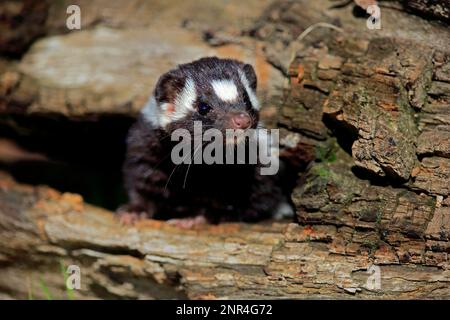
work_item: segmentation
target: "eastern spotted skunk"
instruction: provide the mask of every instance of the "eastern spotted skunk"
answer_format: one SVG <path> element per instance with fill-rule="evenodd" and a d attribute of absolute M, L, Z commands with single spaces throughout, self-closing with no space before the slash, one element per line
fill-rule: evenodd
<path fill-rule="evenodd" d="M 183 128 L 194 134 L 194 121 L 201 121 L 203 131 L 213 127 L 223 132 L 227 129 L 238 129 L 245 130 L 257 128 L 259 124 L 259 104 L 256 96 L 257 78 L 252 66 L 235 60 L 207 57 L 190 63 L 181 65 L 161 76 L 152 95 L 129 132 L 127 143 L 127 152 L 124 168 L 124 180 L 130 203 L 118 209 L 122 223 L 128 223 L 140 218 L 168 219 L 182 227 L 189 227 L 198 222 L 206 220 L 213 223 L 224 221 L 257 221 L 280 214 L 290 214 L 292 210 L 283 194 L 278 176 L 261 175 L 256 164 L 195 164 L 191 165 L 185 164 L 175 165 L 171 159 L 171 152 L 176 142 L 171 141 L 171 134 L 177 129 Z"/>

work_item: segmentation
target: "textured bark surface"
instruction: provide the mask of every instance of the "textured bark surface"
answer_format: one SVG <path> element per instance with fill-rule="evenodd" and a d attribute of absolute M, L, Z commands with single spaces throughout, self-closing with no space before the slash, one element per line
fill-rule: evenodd
<path fill-rule="evenodd" d="M 448 1 L 406 1 L 395 4 L 381 2 L 382 30 L 369 30 L 366 26 L 367 16 L 352 2 L 344 4 L 333 1 L 275 1 L 271 4 L 252 2 L 245 9 L 235 3 L 226 8 L 204 3 L 218 15 L 187 17 L 184 13 L 198 5 L 188 0 L 177 11 L 156 2 L 149 6 L 136 0 L 127 7 L 114 7 L 102 12 L 100 1 L 86 13 L 86 31 L 65 34 L 58 16 L 64 15 L 64 6 L 50 6 L 46 32 L 52 35 L 34 43 L 21 60 L 0 62 L 0 129 L 13 129 L 19 137 L 33 137 L 45 127 L 45 123 L 33 124 L 32 114 L 48 117 L 57 114 L 70 123 L 74 117 L 84 121 L 93 115 L 117 114 L 130 116 L 140 108 L 157 76 L 172 63 L 211 53 L 246 59 L 256 66 L 266 107 L 262 112 L 269 125 L 281 128 L 282 156 L 299 175 L 292 194 L 297 221 L 203 226 L 193 230 L 181 230 L 160 221 L 148 220 L 131 227 L 121 227 L 109 211 L 86 204 L 79 195 L 59 192 L 44 186 L 33 186 L 17 183 L 7 174 L 0 174 L 0 298 L 45 298 L 47 286 L 55 298 L 66 298 L 61 265 L 80 265 L 82 289 L 74 292 L 75 298 L 306 298 L 429 299 L 450 298 L 450 37 L 446 13 Z M 43 157 L 17 148 L 13 151 L 9 153 L 1 159 Z M 131 14 L 150 15 L 157 8 L 161 16 L 152 21 L 126 18 Z M 373 267 L 380 272 L 380 286 L 373 286 Z M 239 20 L 250 11 L 257 22 Z M 51 140 L 52 135 L 38 136 L 43 146 Z M 165 29 L 164 21 L 175 17 L 177 22 Z M 338 30 L 316 25 L 324 22 L 337 26 Z M 83 144 L 69 147 L 84 154 Z M 151 28 L 161 28 L 161 33 L 150 32 Z M 401 8 L 415 9 L 413 15 Z M 438 20 L 427 21 L 428 14 Z M 65 148 L 55 143 L 54 150 Z"/>
<path fill-rule="evenodd" d="M 345 205 L 344 195 L 335 190 L 337 217 L 330 212 L 325 216 L 303 213 L 304 219 L 313 222 L 320 218 L 325 225 L 314 226 L 289 223 L 268 223 L 256 225 L 232 224 L 202 227 L 195 230 L 179 230 L 160 221 L 146 220 L 133 227 L 121 227 L 110 212 L 84 204 L 78 195 L 57 192 L 47 187 L 31 187 L 17 184 L 3 173 L 0 178 L 0 273 L 0 288 L 4 297 L 17 298 L 44 298 L 47 291 L 41 288 L 44 283 L 54 299 L 66 298 L 61 264 L 66 266 L 74 264 L 80 266 L 82 289 L 74 291 L 75 298 L 194 298 L 199 299 L 230 298 L 449 298 L 449 268 L 445 257 L 449 243 L 441 240 L 449 236 L 448 219 L 445 233 L 441 233 L 442 219 L 448 212 L 448 207 L 441 209 L 425 230 L 424 222 L 432 216 L 434 203 L 427 203 L 427 199 L 411 193 L 399 195 L 393 191 L 382 189 L 383 194 L 378 194 L 359 181 L 352 192 L 361 194 L 362 201 Z M 368 269 L 373 262 L 380 266 L 381 288 L 368 286 Z M 387 202 L 391 204 L 381 218 L 366 209 L 365 201 L 377 202 L 380 208 Z M 394 196 L 399 197 L 396 207 L 389 200 Z M 343 213 L 346 205 L 353 207 L 348 215 Z M 352 218 L 352 214 L 361 214 L 361 219 Z M 430 239 L 425 241 L 419 238 L 425 234 Z M 388 243 L 378 239 L 383 232 L 384 237 Z M 309 197 L 324 196 L 316 192 Z"/>
<path fill-rule="evenodd" d="M 254 42 L 244 41 L 239 45 L 232 42 L 239 40 L 236 36 L 244 29 L 249 27 L 268 1 L 248 1 L 243 8 L 237 0 L 227 5 L 204 0 L 174 1 L 92 1 L 80 0 L 76 1 L 42 1 L 43 21 L 35 22 L 33 17 L 39 13 L 35 10 L 26 10 L 22 29 L 12 28 L 9 23 L 7 32 L 0 32 L 6 39 L 0 38 L 0 48 L 10 51 L 9 38 L 19 38 L 24 41 L 41 30 L 49 35 L 35 42 L 18 63 L 7 61 L 0 65 L 0 114 L 33 114 L 85 118 L 107 114 L 124 115 L 135 115 L 145 103 L 159 76 L 176 65 L 202 57 L 215 55 L 246 59 L 257 67 L 262 90 L 266 90 L 275 82 L 280 79 L 256 48 Z M 79 5 L 82 15 L 81 30 L 71 31 L 65 27 L 67 17 L 66 8 L 72 4 Z M 6 16 L 5 24 L 12 19 L 10 11 L 24 7 L 23 11 L 37 1 L 17 1 L 8 1 L 0 7 L 0 16 Z M 221 46 L 209 46 L 210 42 L 222 44 Z"/>
<path fill-rule="evenodd" d="M 7 0 L 0 3 L 0 53 L 9 56 L 19 56 L 23 54 L 34 40 L 46 33 L 45 22 L 47 18 L 49 7 L 47 1 L 41 1 L 25 0 L 21 1 L 13 0 Z"/>
<path fill-rule="evenodd" d="M 405 7 L 411 9 L 412 12 L 418 13 L 427 16 L 429 16 L 449 22 L 450 20 L 450 1 L 446 0 L 405 0 L 404 3 Z"/>

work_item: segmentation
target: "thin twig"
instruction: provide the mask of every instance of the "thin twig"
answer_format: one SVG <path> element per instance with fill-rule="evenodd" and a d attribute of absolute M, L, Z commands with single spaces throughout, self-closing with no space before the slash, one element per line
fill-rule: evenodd
<path fill-rule="evenodd" d="M 292 51 L 290 63 L 291 65 L 295 58 L 297 53 L 297 49 L 295 45 L 299 43 L 310 33 L 315 29 L 319 27 L 328 28 L 332 29 L 338 32 L 344 32 L 344 30 L 332 24 L 324 22 L 321 22 L 311 25 L 302 32 L 293 42 L 294 45 Z"/>

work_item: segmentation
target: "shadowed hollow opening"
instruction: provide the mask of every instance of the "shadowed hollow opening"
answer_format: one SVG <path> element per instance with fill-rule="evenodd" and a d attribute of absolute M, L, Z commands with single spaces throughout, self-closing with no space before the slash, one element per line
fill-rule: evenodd
<path fill-rule="evenodd" d="M 93 116 L 80 119 L 69 119 L 59 116 L 40 115 L 26 116 L 14 115 L 0 118 L 0 137 L 12 140 L 25 150 L 42 155 L 46 158 L 38 160 L 29 159 L 0 164 L 0 169 L 8 171 L 18 182 L 35 185 L 47 185 L 63 192 L 71 192 L 81 194 L 86 202 L 109 209 L 114 210 L 126 201 L 126 196 L 122 184 L 122 167 L 126 146 L 126 136 L 129 128 L 135 119 L 130 117 L 112 115 L 99 117 Z"/>

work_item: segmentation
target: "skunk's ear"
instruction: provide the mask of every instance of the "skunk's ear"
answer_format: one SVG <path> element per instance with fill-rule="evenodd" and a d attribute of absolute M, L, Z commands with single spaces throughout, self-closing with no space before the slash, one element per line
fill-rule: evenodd
<path fill-rule="evenodd" d="M 257 85 L 257 77 L 253 67 L 249 64 L 245 64 L 243 67 L 244 74 L 246 75 L 248 81 L 251 88 L 255 91 L 256 91 Z"/>
<path fill-rule="evenodd" d="M 173 103 L 175 100 L 178 94 L 182 91 L 185 84 L 185 78 L 178 75 L 173 72 L 169 72 L 162 75 L 159 79 L 156 85 L 154 92 L 154 96 L 157 102 L 162 102 Z"/>

